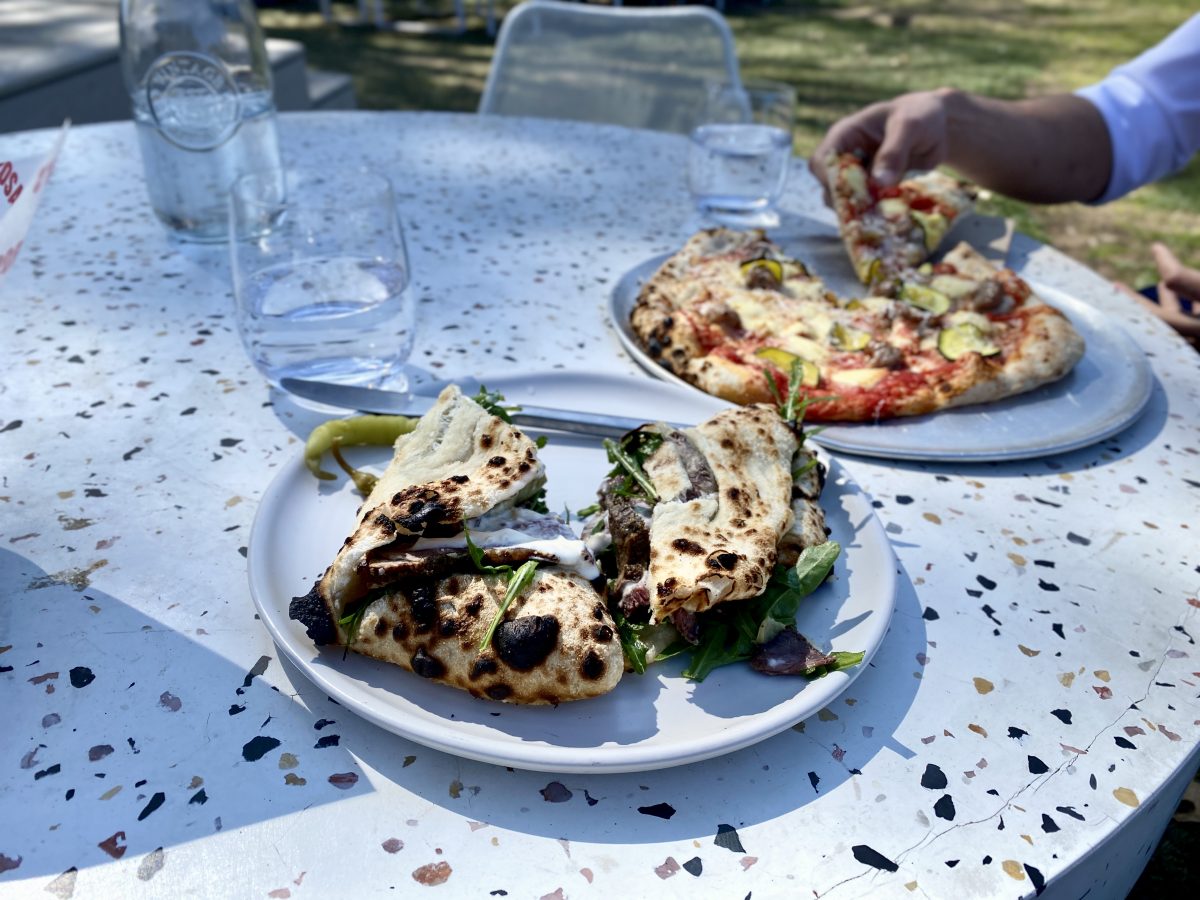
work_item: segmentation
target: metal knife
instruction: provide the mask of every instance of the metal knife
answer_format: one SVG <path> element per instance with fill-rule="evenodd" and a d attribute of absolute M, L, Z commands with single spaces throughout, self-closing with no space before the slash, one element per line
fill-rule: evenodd
<path fill-rule="evenodd" d="M 938 259 L 962 241 L 967 242 L 992 264 L 1002 268 L 1008 265 L 1008 258 L 1015 230 L 1015 223 L 1013 219 L 974 213 L 960 218 L 943 239 L 939 247 Z"/>
<path fill-rule="evenodd" d="M 283 389 L 297 396 L 325 404 L 364 412 L 416 416 L 425 414 L 436 403 L 436 397 L 417 393 L 408 393 L 284 377 L 280 382 Z M 618 438 L 644 424 L 645 420 L 616 416 L 543 407 L 520 403 L 520 411 L 510 414 L 514 423 L 525 427 L 612 438 Z M 689 426 L 677 423 L 666 423 L 681 430 Z"/>

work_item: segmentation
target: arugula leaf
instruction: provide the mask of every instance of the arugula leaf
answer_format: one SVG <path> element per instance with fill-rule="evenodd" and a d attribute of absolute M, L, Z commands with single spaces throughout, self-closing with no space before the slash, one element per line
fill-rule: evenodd
<path fill-rule="evenodd" d="M 546 503 L 546 488 L 543 486 L 542 488 L 521 502 L 520 506 L 536 512 L 545 513 L 549 513 L 549 509 Z"/>
<path fill-rule="evenodd" d="M 534 443 L 538 449 L 543 449 L 546 445 L 549 439 L 544 435 L 540 435 L 535 439 Z"/>
<path fill-rule="evenodd" d="M 785 422 L 791 423 L 795 421 L 797 417 L 796 408 L 802 383 L 803 371 L 801 359 L 795 359 L 790 368 L 787 395 L 786 401 L 781 411 L 781 415 Z"/>
<path fill-rule="evenodd" d="M 505 578 L 507 582 L 507 589 L 498 610 L 479 647 L 480 652 L 484 651 L 489 645 L 495 632 L 508 608 L 531 581 L 538 565 L 538 560 L 529 559 L 514 571 L 511 565 L 490 566 L 483 563 L 483 551 L 471 540 L 469 530 L 464 526 L 464 536 L 468 554 L 477 570 L 484 574 L 497 575 Z"/>
<path fill-rule="evenodd" d="M 651 502 L 657 502 L 658 496 L 652 484 L 646 475 L 640 461 L 631 456 L 622 446 L 626 439 L 622 439 L 622 445 L 618 445 L 615 441 L 605 438 L 602 444 L 607 453 L 609 461 L 615 463 L 619 468 L 624 470 Z M 644 458 L 650 453 L 645 453 Z"/>
<path fill-rule="evenodd" d="M 792 472 L 792 480 L 796 481 L 800 479 L 810 471 L 817 466 L 818 462 L 817 458 L 813 457 Z"/>
<path fill-rule="evenodd" d="M 661 662 L 671 658 L 691 651 L 692 645 L 682 638 L 673 642 L 657 653 L 653 661 L 655 663 Z"/>
<path fill-rule="evenodd" d="M 463 530 L 468 554 L 476 569 L 484 574 L 511 576 L 513 571 L 511 566 L 507 565 L 495 566 L 486 565 L 483 561 L 483 552 L 472 540 L 468 530 L 464 524 Z"/>
<path fill-rule="evenodd" d="M 601 507 L 598 503 L 593 503 L 591 505 L 576 511 L 576 516 L 583 519 L 588 517 L 599 511 Z"/>
<path fill-rule="evenodd" d="M 511 414 L 522 410 L 519 405 L 503 406 L 504 396 L 499 392 L 487 390 L 486 386 L 481 385 L 479 391 L 471 399 L 491 414 L 510 424 L 512 423 Z"/>
<path fill-rule="evenodd" d="M 505 595 L 493 620 L 483 638 L 478 648 L 480 652 L 485 651 L 490 644 L 494 634 L 508 608 L 511 604 L 531 582 L 538 564 L 537 560 L 531 559 L 523 563 L 509 579 Z"/>
<path fill-rule="evenodd" d="M 860 664 L 865 657 L 865 653 L 861 651 L 857 652 L 833 651 L 831 655 L 835 656 L 835 663 L 831 666 L 825 667 L 827 671 L 836 671 L 854 666 Z"/>
<path fill-rule="evenodd" d="M 636 673 L 644 675 L 648 664 L 646 657 L 648 646 L 640 640 L 640 627 L 631 624 L 614 604 L 610 611 L 616 626 L 625 659 Z"/>
<path fill-rule="evenodd" d="M 342 628 L 346 636 L 346 641 L 343 659 L 345 659 L 349 650 L 357 639 L 359 628 L 365 613 L 370 603 L 368 599 L 364 599 L 354 611 L 339 618 L 338 623 Z"/>
<path fill-rule="evenodd" d="M 691 661 L 682 674 L 686 677 L 697 682 L 703 681 L 715 668 L 749 659 L 751 654 L 751 642 L 743 633 L 739 633 L 734 641 L 730 641 L 729 625 L 723 622 L 711 624 L 702 632 L 699 645 L 693 649 Z"/>
<path fill-rule="evenodd" d="M 828 575 L 840 553 L 841 545 L 834 541 L 828 541 L 820 545 L 805 548 L 793 568 L 784 570 L 782 579 L 773 575 L 772 582 L 781 581 L 784 589 L 775 595 L 765 610 L 755 638 L 755 643 L 766 644 L 787 626 L 793 624 L 801 600 L 816 590 Z"/>

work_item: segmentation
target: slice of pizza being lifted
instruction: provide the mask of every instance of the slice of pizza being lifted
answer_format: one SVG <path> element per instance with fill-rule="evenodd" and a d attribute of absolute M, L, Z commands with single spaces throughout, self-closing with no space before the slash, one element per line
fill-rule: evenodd
<path fill-rule="evenodd" d="M 906 276 L 929 259 L 957 218 L 970 209 L 975 196 L 970 187 L 942 173 L 933 171 L 905 179 L 895 186 L 886 187 L 873 180 L 855 154 L 842 153 L 830 161 L 832 195 L 842 237 L 858 278 L 875 293 L 884 296 L 895 296 Z"/>

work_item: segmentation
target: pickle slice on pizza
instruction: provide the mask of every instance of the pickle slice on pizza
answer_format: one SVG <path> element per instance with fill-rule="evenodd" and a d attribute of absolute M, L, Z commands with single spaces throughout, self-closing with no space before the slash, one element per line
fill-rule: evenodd
<path fill-rule="evenodd" d="M 586 545 L 542 502 L 545 473 L 533 439 L 451 385 L 411 432 L 397 438 L 392 460 L 361 507 L 356 526 L 327 570 L 306 596 L 294 598 L 289 611 L 317 645 L 339 645 L 489 699 L 528 704 L 550 704 L 600 695 L 614 688 L 624 668 L 621 647 L 600 592 L 603 580 Z"/>
<path fill-rule="evenodd" d="M 855 154 L 843 153 L 833 158 L 829 166 L 832 196 L 841 234 L 858 278 L 875 293 L 895 297 L 908 273 L 927 261 L 937 248 L 956 219 L 970 209 L 975 196 L 970 187 L 942 173 L 934 171 L 907 178 L 895 186 L 885 187 L 874 181 Z"/>

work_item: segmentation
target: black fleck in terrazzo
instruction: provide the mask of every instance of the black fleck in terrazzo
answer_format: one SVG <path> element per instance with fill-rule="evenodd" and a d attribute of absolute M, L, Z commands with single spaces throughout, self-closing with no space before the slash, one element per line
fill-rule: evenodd
<path fill-rule="evenodd" d="M 818 715 L 748 750 L 684 768 L 605 777 L 520 772 L 448 756 L 394 737 L 338 707 L 279 657 L 246 596 L 245 563 L 254 509 L 272 475 L 295 456 L 309 419 L 267 390 L 245 357 L 234 327 L 223 248 L 173 246 L 149 214 L 131 125 L 74 128 L 21 256 L 4 283 L 5 370 L 0 396 L 0 565 L 10 617 L 0 634 L 0 679 L 10 717 L 1 739 L 0 790 L 20 819 L 0 830 L 0 888 L 61 897 L 145 896 L 197 881 L 259 897 L 444 890 L 474 896 L 790 896 L 878 892 L 879 896 L 1034 896 L 1051 884 L 1072 897 L 1141 867 L 1196 762 L 1200 725 L 1196 535 L 1200 477 L 1200 367 L 1194 354 L 1101 281 L 1054 252 L 1018 240 L 1013 261 L 1029 278 L 1089 299 L 1148 349 L 1159 383 L 1146 416 L 1130 430 L 1094 447 L 1048 460 L 974 466 L 843 461 L 889 529 L 902 586 L 889 635 L 866 673 Z M 288 158 L 311 164 L 364 163 L 392 174 L 408 238 L 421 326 L 413 362 L 442 372 L 576 369 L 634 373 L 602 319 L 608 289 L 633 265 L 672 248 L 686 235 L 685 139 L 578 125 L 428 114 L 286 116 L 282 140 Z M 832 234 L 810 181 L 798 171 L 786 205 L 814 217 L 789 223 L 798 234 Z M 0 135 L 0 158 L 38 152 L 51 134 Z"/>

